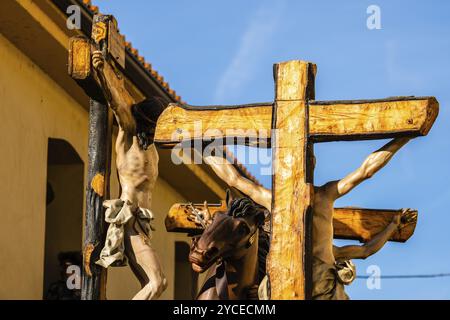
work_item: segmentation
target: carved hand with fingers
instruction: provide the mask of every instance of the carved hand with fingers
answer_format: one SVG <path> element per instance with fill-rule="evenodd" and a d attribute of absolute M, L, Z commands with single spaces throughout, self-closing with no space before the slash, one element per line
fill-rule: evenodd
<path fill-rule="evenodd" d="M 400 229 L 409 224 L 417 221 L 417 212 L 409 208 L 405 208 L 407 209 L 402 209 L 401 213 L 394 216 L 392 222 L 392 223 L 397 225 L 399 230 Z"/>
<path fill-rule="evenodd" d="M 98 77 L 103 91 L 106 99 L 109 103 L 110 104 L 112 103 L 112 93 L 111 88 L 108 84 L 107 78 L 105 72 L 105 58 L 102 51 L 98 50 L 97 50 L 93 52 L 92 57 L 92 65 L 97 74 Z M 111 105 L 113 108 L 114 106 Z"/>
<path fill-rule="evenodd" d="M 95 70 L 100 71 L 103 69 L 105 61 L 102 51 L 98 50 L 96 51 L 94 51 L 92 55 L 92 64 Z"/>
<path fill-rule="evenodd" d="M 192 204 L 190 204 L 190 208 L 191 210 L 187 218 L 188 220 L 193 222 L 197 225 L 202 227 L 204 230 L 212 221 L 212 216 L 209 210 L 208 205 L 206 200 L 203 205 L 203 210 L 199 210 L 195 208 Z"/>

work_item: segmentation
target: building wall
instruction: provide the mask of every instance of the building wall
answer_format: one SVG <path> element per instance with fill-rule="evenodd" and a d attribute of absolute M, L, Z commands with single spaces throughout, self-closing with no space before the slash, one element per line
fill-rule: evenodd
<path fill-rule="evenodd" d="M 47 292 L 50 284 L 60 280 L 61 269 L 59 265 L 58 254 L 62 252 L 75 251 L 81 251 L 82 247 L 82 234 L 83 218 L 82 216 L 84 195 L 83 164 L 76 164 L 54 165 L 50 164 L 47 168 L 47 180 L 51 186 L 54 196 L 53 201 L 46 206 L 45 223 L 45 235 L 44 284 L 43 292 Z"/>
<path fill-rule="evenodd" d="M 47 162 L 47 149 L 48 137 L 67 140 L 87 164 L 88 116 L 87 111 L 21 52 L 4 37 L 0 35 L 0 133 L 0 194 L 4 194 L 0 215 L 0 299 L 41 299 L 43 288 L 44 262 Z M 153 239 L 154 246 L 159 253 L 170 285 L 162 298 L 173 299 L 174 259 L 174 240 L 188 240 L 185 236 L 165 233 L 164 218 L 170 205 L 183 200 L 181 196 L 162 179 L 157 182 L 153 202 L 153 210 L 156 216 L 156 232 Z M 107 296 L 111 299 L 128 299 L 140 288 L 128 268 L 116 268 L 109 271 Z M 114 173 L 112 179 L 112 196 L 117 196 L 118 185 Z"/>

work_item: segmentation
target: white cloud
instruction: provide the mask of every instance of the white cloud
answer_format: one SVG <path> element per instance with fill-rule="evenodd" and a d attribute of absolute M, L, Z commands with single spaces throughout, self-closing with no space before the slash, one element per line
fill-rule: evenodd
<path fill-rule="evenodd" d="M 252 78 L 257 67 L 262 54 L 268 47 L 272 36 L 278 27 L 283 7 L 283 1 L 265 1 L 262 4 L 251 18 L 247 28 L 241 37 L 239 46 L 233 58 L 219 80 L 215 92 L 215 103 L 226 103 L 227 99 L 238 97 L 240 93 L 245 86 Z"/>

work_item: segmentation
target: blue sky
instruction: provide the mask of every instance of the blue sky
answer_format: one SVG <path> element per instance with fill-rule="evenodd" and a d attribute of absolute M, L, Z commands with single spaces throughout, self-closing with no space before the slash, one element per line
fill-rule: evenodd
<path fill-rule="evenodd" d="M 317 64 L 316 100 L 375 98 L 404 95 L 436 96 L 440 104 L 440 114 L 429 136 L 416 139 L 407 144 L 383 170 L 339 201 L 336 206 L 358 206 L 370 208 L 394 208 L 411 207 L 419 210 L 419 220 L 414 236 L 405 244 L 389 243 L 379 253 L 365 261 L 356 261 L 359 274 L 366 275 L 367 266 L 378 265 L 383 275 L 402 274 L 419 274 L 450 272 L 450 213 L 448 207 L 450 196 L 450 144 L 449 140 L 450 126 L 449 110 L 450 94 L 450 1 L 322 1 L 277 1 L 259 0 L 195 1 L 95 0 L 103 13 L 113 13 L 118 20 L 120 29 L 140 52 L 183 98 L 188 104 L 230 104 L 273 101 L 272 63 L 293 59 L 309 60 Z M 450 278 L 427 279 L 382 280 L 380 290 L 368 290 L 365 280 L 357 280 L 346 290 L 353 299 L 450 299 Z M 315 146 L 317 162 L 315 173 L 316 185 L 340 178 L 358 167 L 368 154 L 383 145 L 387 141 L 321 143 Z M 381 30 L 370 30 L 366 27 L 367 7 L 373 3 L 381 8 Z M 266 187 L 271 187 L 270 177 L 260 175 L 259 167 L 251 164 L 250 168 Z"/>

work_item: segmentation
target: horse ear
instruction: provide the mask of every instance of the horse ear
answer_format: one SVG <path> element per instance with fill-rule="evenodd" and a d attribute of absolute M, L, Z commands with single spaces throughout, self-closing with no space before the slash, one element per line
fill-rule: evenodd
<path fill-rule="evenodd" d="M 226 192 L 226 198 L 227 208 L 230 208 L 231 204 L 234 199 L 230 189 L 227 189 Z"/>

